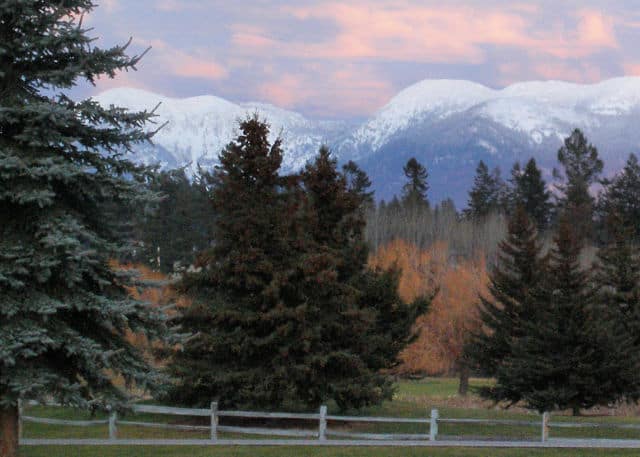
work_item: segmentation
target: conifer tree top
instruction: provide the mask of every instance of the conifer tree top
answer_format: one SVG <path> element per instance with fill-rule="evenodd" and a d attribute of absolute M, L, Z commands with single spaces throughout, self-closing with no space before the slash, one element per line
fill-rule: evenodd
<path fill-rule="evenodd" d="M 402 200 L 405 205 L 413 206 L 428 205 L 427 192 L 429 190 L 429 186 L 427 182 L 428 177 L 428 173 L 425 167 L 414 158 L 410 158 L 403 168 L 403 171 L 408 181 L 403 187 L 402 196 Z"/>

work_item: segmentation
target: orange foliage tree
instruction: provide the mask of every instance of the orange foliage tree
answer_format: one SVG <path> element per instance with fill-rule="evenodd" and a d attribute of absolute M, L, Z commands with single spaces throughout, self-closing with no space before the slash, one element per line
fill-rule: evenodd
<path fill-rule="evenodd" d="M 379 249 L 370 259 L 371 266 L 385 268 L 395 267 L 401 270 L 399 292 L 403 300 L 410 301 L 421 295 L 427 294 L 438 288 L 438 293 L 432 302 L 428 312 L 416 320 L 416 325 L 419 329 L 419 337 L 401 355 L 402 364 L 398 368 L 398 374 L 418 374 L 439 375 L 457 373 L 461 373 L 461 384 L 466 382 L 466 368 L 462 362 L 463 349 L 471 330 L 478 326 L 478 295 L 487 291 L 488 278 L 485 256 L 480 253 L 473 258 L 454 261 L 450 259 L 449 250 L 445 243 L 436 243 L 426 250 L 420 250 L 404 240 L 395 240 Z"/>

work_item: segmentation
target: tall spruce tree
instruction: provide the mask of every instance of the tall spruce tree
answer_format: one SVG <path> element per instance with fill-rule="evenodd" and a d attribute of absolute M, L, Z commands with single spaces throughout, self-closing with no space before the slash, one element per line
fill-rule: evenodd
<path fill-rule="evenodd" d="M 528 407 L 541 412 L 570 409 L 576 416 L 583 409 L 605 404 L 625 398 L 635 383 L 634 378 L 637 366 L 637 354 L 620 349 L 631 346 L 628 336 L 618 331 L 615 323 L 605 318 L 606 314 L 597 299 L 597 290 L 590 285 L 590 274 L 580 267 L 580 255 L 582 242 L 573 230 L 572 224 L 565 217 L 560 223 L 544 280 L 531 293 L 531 309 L 535 309 L 534 317 L 523 328 L 523 334 L 513 342 L 511 351 L 496 370 L 496 385 L 492 392 L 494 399 L 507 401 L 511 403 L 522 402 Z"/>
<path fill-rule="evenodd" d="M 183 328 L 194 335 L 173 357 L 170 371 L 178 381 L 170 394 L 173 400 L 183 404 L 204 405 L 217 398 L 224 406 L 271 408 L 279 406 L 291 393 L 300 374 L 294 371 L 305 368 L 301 362 L 309 314 L 294 282 L 297 271 L 297 249 L 301 249 L 295 234 L 296 208 L 292 201 L 292 187 L 278 173 L 282 160 L 281 141 L 277 140 L 271 145 L 268 139 L 269 127 L 254 116 L 240 123 L 240 134 L 220 155 L 220 164 L 214 171 L 215 184 L 211 194 L 213 207 L 217 216 L 213 247 L 200 256 L 201 271 L 186 274 L 178 289 L 192 299 L 192 304 L 182 312 L 178 319 Z"/>
<path fill-rule="evenodd" d="M 93 39 L 77 19 L 95 8 L 91 0 L 44 1 L 40 0 L 6 0 L 0 6 L 0 250 L 0 454 L 4 457 L 16 456 L 19 398 L 55 400 L 80 407 L 117 406 L 128 398 L 126 391 L 112 382 L 117 375 L 141 388 L 152 387 L 160 379 L 141 353 L 126 340 L 127 331 L 144 332 L 151 338 L 166 336 L 163 318 L 144 304 L 130 298 L 125 287 L 132 279 L 112 270 L 107 261 L 116 254 L 121 243 L 111 213 L 114 205 L 127 206 L 144 196 L 145 171 L 122 156 L 135 143 L 147 141 L 151 135 L 141 129 L 151 116 L 149 112 L 134 113 L 117 107 L 103 108 L 91 99 L 77 102 L 63 94 L 80 80 L 92 83 L 100 76 L 112 77 L 119 71 L 135 68 L 140 58 L 126 56 L 126 45 L 105 49 L 95 48 Z"/>
<path fill-rule="evenodd" d="M 563 167 L 563 176 L 558 170 L 554 170 L 555 177 L 563 180 L 558 186 L 562 194 L 558 202 L 559 211 L 576 224 L 576 236 L 583 240 L 592 238 L 594 234 L 594 221 L 595 199 L 590 193 L 591 186 L 597 182 L 603 169 L 603 163 L 599 156 L 597 148 L 589 143 L 582 131 L 575 129 L 569 137 L 565 139 L 564 144 L 559 150 L 557 155 L 558 161 Z"/>
<path fill-rule="evenodd" d="M 486 164 L 481 160 L 477 167 L 473 187 L 469 192 L 469 196 L 467 208 L 464 212 L 467 217 L 474 219 L 479 219 L 487 216 L 492 212 L 500 210 L 504 202 L 504 183 L 500 176 L 500 170 L 497 168 L 490 172 Z"/>
<path fill-rule="evenodd" d="M 490 272 L 489 297 L 481 296 L 480 318 L 482 325 L 481 330 L 473 335 L 466 351 L 469 359 L 485 374 L 494 376 L 511 351 L 511 345 L 518 338 L 523 336 L 524 326 L 534 317 L 529 296 L 532 290 L 538 286 L 543 277 L 544 264 L 535 226 L 524 208 L 519 206 L 509 221 L 507 237 L 500 243 L 496 267 Z M 488 398 L 493 398 L 493 389 L 482 389 L 481 394 Z"/>
<path fill-rule="evenodd" d="M 628 236 L 636 243 L 640 243 L 640 165 L 637 158 L 634 154 L 630 154 L 623 170 L 612 179 L 604 181 L 604 191 L 601 195 L 598 204 L 600 230 L 606 243 L 615 238 L 615 233 L 608 233 L 617 228 L 611 225 L 610 215 L 615 214 L 618 223 L 630 230 Z"/>
<path fill-rule="evenodd" d="M 429 186 L 427 181 L 428 177 L 428 173 L 425 167 L 414 158 L 410 158 L 403 168 L 403 171 L 408 181 L 404 185 L 402 191 L 402 202 L 405 208 L 422 208 L 430 206 L 427 196 Z"/>
<path fill-rule="evenodd" d="M 607 215 L 608 239 L 608 244 L 599 250 L 597 259 L 595 280 L 599 287 L 599 301 L 605 308 L 607 318 L 619 323 L 618 330 L 627 333 L 633 343 L 633 347 L 622 347 L 618 350 L 639 352 L 640 348 L 640 253 L 633 237 L 635 227 L 626 224 L 623 216 L 616 212 L 612 212 Z"/>
<path fill-rule="evenodd" d="M 367 268 L 368 250 L 364 234 L 364 215 L 359 209 L 366 197 L 362 190 L 348 186 L 344 177 L 337 172 L 335 159 L 331 158 L 329 150 L 323 147 L 314 162 L 305 167 L 302 178 L 311 217 L 306 232 L 311 235 L 313 247 L 303 260 L 307 273 L 305 297 L 320 311 L 316 323 L 321 338 L 315 361 L 307 365 L 315 367 L 314 381 L 302 380 L 307 390 L 317 386 L 319 394 L 325 389 L 324 395 L 313 400 L 316 405 L 323 399 L 333 398 L 340 408 L 357 407 L 378 403 L 384 399 L 390 399 L 392 394 L 392 381 L 380 371 L 395 366 L 399 352 L 415 337 L 412 327 L 417 316 L 425 312 L 431 297 L 422 297 L 411 304 L 402 303 L 398 295 L 398 274 L 394 271 L 374 271 Z"/>
<path fill-rule="evenodd" d="M 241 124 L 242 135 L 223 152 L 213 192 L 213 202 L 218 216 L 214 249 L 201 257 L 203 271 L 186 276 L 181 288 L 193 299 L 193 304 L 183 312 L 179 319 L 185 329 L 195 334 L 173 358 L 171 371 L 180 380 L 173 393 L 174 399 L 191 404 L 206 404 L 216 398 L 225 406 L 276 408 L 287 401 L 314 406 L 333 398 L 340 408 L 358 407 L 379 402 L 392 394 L 391 381 L 379 370 L 393 365 L 399 352 L 412 335 L 412 325 L 416 315 L 424 310 L 425 299 L 413 305 L 406 305 L 397 298 L 397 276 L 385 282 L 385 294 L 380 295 L 380 276 L 367 269 L 368 252 L 364 238 L 363 193 L 350 188 L 326 148 L 322 148 L 317 158 L 297 177 L 278 177 L 277 172 L 281 159 L 280 143 L 270 146 L 267 139 L 268 128 L 255 118 Z"/>
<path fill-rule="evenodd" d="M 531 158 L 522 170 L 520 164 L 516 163 L 512 171 L 510 206 L 514 209 L 521 206 L 535 223 L 539 231 L 543 231 L 548 227 L 550 220 L 552 207 L 551 200 L 551 194 L 547 189 L 540 170 L 537 166 L 535 159 Z"/>
<path fill-rule="evenodd" d="M 342 167 L 343 173 L 347 182 L 347 186 L 350 191 L 351 192 L 361 196 L 363 207 L 372 208 L 374 205 L 374 191 L 370 190 L 372 184 L 365 171 L 360 168 L 354 161 L 349 161 Z"/>

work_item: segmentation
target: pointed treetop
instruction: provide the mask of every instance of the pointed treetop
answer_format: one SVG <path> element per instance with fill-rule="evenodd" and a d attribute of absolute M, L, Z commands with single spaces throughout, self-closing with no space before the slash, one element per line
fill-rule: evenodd
<path fill-rule="evenodd" d="M 429 175 L 425 167 L 414 158 L 410 158 L 403 168 L 404 173 L 408 181 L 403 187 L 402 196 L 402 201 L 405 206 L 428 206 L 427 192 L 429 188 L 427 180 Z"/>

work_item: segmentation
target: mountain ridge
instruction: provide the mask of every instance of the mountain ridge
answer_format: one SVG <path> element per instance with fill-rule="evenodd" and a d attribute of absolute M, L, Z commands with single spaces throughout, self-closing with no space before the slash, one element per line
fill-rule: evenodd
<path fill-rule="evenodd" d="M 423 80 L 402 90 L 374 114 L 361 122 L 310 119 L 297 112 L 260 102 L 235 103 L 212 95 L 184 98 L 172 98 L 137 89 L 123 88 L 106 91 L 94 97 L 101 104 L 123 106 L 134 110 L 151 109 L 161 102 L 157 110 L 158 122 L 170 121 L 154 138 L 154 146 L 140 148 L 135 159 L 145 163 L 159 162 L 165 168 L 189 165 L 193 171 L 198 163 L 208 167 L 217 163 L 217 155 L 237 133 L 237 121 L 256 112 L 272 126 L 271 141 L 281 134 L 285 152 L 283 162 L 284 172 L 299 170 L 314 155 L 321 144 L 327 144 L 341 161 L 356 160 L 370 174 L 379 198 L 388 198 L 399 190 L 402 179 L 401 163 L 413 155 L 429 168 L 433 200 L 452 196 L 458 205 L 464 202 L 465 194 L 460 190 L 462 183 L 468 188 L 478 160 L 483 160 L 506 171 L 514 161 L 534 156 L 549 174 L 558 148 L 574 127 L 583 129 L 591 141 L 600 148 L 605 161 L 617 170 L 629 153 L 640 148 L 640 134 L 634 126 L 640 122 L 640 77 L 620 77 L 593 84 L 579 84 L 560 81 L 533 81 L 516 83 L 501 89 L 494 89 L 467 80 Z M 450 179 L 455 179 L 455 189 L 450 186 Z"/>

